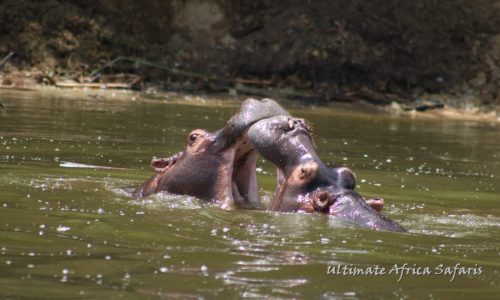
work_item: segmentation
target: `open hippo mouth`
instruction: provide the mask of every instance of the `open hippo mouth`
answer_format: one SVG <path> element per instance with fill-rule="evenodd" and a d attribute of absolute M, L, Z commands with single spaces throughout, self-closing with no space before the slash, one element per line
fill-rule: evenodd
<path fill-rule="evenodd" d="M 160 173 L 169 168 L 173 166 L 182 155 L 185 152 L 181 151 L 167 158 L 153 158 L 151 162 L 151 166 L 154 172 L 156 172 Z"/>
<path fill-rule="evenodd" d="M 143 197 L 153 193 L 165 191 L 170 193 L 190 195 L 205 200 L 217 202 L 224 208 L 229 209 L 236 207 L 254 207 L 259 206 L 258 188 L 256 173 L 256 167 L 257 153 L 249 142 L 247 134 L 248 128 L 257 121 L 277 115 L 289 114 L 273 100 L 269 99 L 258 100 L 248 99 L 243 102 L 238 113 L 233 116 L 223 128 L 213 133 L 198 129 L 194 130 L 188 135 L 186 149 L 167 158 L 152 159 L 151 166 L 154 175 L 135 190 L 132 196 Z"/>
<path fill-rule="evenodd" d="M 234 142 L 224 143 L 227 137 L 223 131 L 211 133 L 198 129 L 191 132 L 188 136 L 188 144 L 187 149 L 166 158 L 154 158 L 151 162 L 151 168 L 154 174 L 152 178 L 139 187 L 133 194 L 137 197 L 143 197 L 155 192 L 164 191 L 177 194 L 191 195 L 205 200 L 222 201 L 227 205 L 233 204 L 237 206 L 252 207 L 258 204 L 258 188 L 256 176 L 256 167 L 257 153 L 250 145 L 245 134 L 237 138 Z"/>

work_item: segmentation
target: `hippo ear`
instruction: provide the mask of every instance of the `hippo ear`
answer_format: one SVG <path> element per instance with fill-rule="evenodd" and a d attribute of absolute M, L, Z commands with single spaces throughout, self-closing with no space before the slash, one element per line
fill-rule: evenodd
<path fill-rule="evenodd" d="M 336 178 L 336 186 L 347 189 L 354 190 L 356 185 L 356 180 L 355 175 L 353 171 L 346 167 L 338 167 L 336 168 L 330 168 Z"/>
<path fill-rule="evenodd" d="M 294 182 L 304 184 L 302 183 L 307 183 L 313 180 L 317 173 L 319 168 L 319 166 L 316 162 L 312 161 L 300 165 L 295 168 L 292 172 L 291 176 L 290 177 L 290 182 Z"/>

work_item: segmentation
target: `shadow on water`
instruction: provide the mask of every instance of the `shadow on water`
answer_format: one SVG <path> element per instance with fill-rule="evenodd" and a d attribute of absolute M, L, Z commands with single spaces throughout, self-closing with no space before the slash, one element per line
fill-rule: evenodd
<path fill-rule="evenodd" d="M 330 165 L 347 165 L 357 172 L 358 192 L 366 197 L 383 197 L 386 201 L 385 213 L 410 231 L 405 234 L 370 230 L 324 216 L 260 211 L 226 211 L 191 197 L 158 194 L 138 200 L 129 197 L 130 189 L 150 176 L 149 163 L 152 156 L 165 156 L 183 149 L 186 137 L 192 128 L 218 129 L 238 107 L 233 100 L 212 100 L 192 97 L 187 99 L 131 93 L 104 94 L 104 99 L 99 101 L 60 92 L 2 92 L 2 101 L 9 109 L 0 116 L 0 270 L 1 296 L 8 298 L 181 298 L 297 298 L 348 299 L 382 297 L 491 297 L 499 294 L 498 232 L 500 217 L 498 193 L 500 128 L 488 124 L 441 121 L 420 121 L 339 111 L 329 108 L 291 109 L 293 114 L 312 120 L 319 154 Z M 269 201 L 275 182 L 274 167 L 259 159 L 258 173 L 263 201 Z M 385 268 L 385 274 L 356 275 L 334 271 L 335 265 L 354 272 L 355 268 Z M 124 169 L 83 168 L 66 162 L 100 166 L 120 167 Z"/>

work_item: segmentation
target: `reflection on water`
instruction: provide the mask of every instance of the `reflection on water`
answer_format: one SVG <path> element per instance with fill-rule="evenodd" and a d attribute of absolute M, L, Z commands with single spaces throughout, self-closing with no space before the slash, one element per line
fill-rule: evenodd
<path fill-rule="evenodd" d="M 408 229 L 410 233 L 376 232 L 323 216 L 246 210 L 229 212 L 191 197 L 160 194 L 137 200 L 129 198 L 130 190 L 150 176 L 149 163 L 152 156 L 167 156 L 184 148 L 187 134 L 194 128 L 219 129 L 237 108 L 237 102 L 230 100 L 213 100 L 196 97 L 139 94 L 126 92 L 103 93 L 104 98 L 88 97 L 88 93 L 0 91 L 5 110 L 0 116 L 0 276 L 3 298 L 187 298 L 300 298 L 345 299 L 392 297 L 493 297 L 499 293 L 499 226 L 500 128 L 495 124 L 449 121 L 426 121 L 371 115 L 324 107 L 304 108 L 294 103 L 287 104 L 293 114 L 312 121 L 319 154 L 330 166 L 344 164 L 356 171 L 359 193 L 366 197 L 383 197 L 386 201 L 385 213 Z M 328 266 L 380 266 L 389 269 L 406 264 L 414 267 L 483 267 L 480 275 L 457 275 L 452 281 L 450 275 L 405 275 L 399 282 L 397 273 L 374 276 L 327 275 Z M 260 159 L 257 164 L 263 202 L 268 202 L 275 186 L 274 167 Z"/>

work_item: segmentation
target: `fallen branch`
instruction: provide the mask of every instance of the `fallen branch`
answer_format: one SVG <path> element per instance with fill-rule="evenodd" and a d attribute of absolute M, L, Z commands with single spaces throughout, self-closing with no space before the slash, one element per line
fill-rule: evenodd
<path fill-rule="evenodd" d="M 364 88 L 360 91 L 355 93 L 355 96 L 372 104 L 379 105 L 388 105 L 392 103 L 394 101 L 402 103 L 405 102 L 400 98 L 395 95 L 386 94 L 373 91 L 367 88 Z"/>
<path fill-rule="evenodd" d="M 126 61 L 138 64 L 140 64 L 160 69 L 172 74 L 175 75 L 201 79 L 215 80 L 219 78 L 217 78 L 212 76 L 208 76 L 204 74 L 197 73 L 179 70 L 180 69 L 171 68 L 164 65 L 159 64 L 147 61 L 142 59 L 119 56 L 110 62 L 94 70 L 90 73 L 89 77 L 94 77 L 105 69 L 112 66 L 117 63 L 121 61 Z"/>
<path fill-rule="evenodd" d="M 99 89 L 129 89 L 131 88 L 131 84 L 125 83 L 88 83 L 66 82 L 57 82 L 56 81 L 55 86 L 59 88 L 78 88 Z"/>
<path fill-rule="evenodd" d="M 115 75 L 111 75 L 101 76 L 100 82 L 91 82 L 87 79 L 83 80 L 86 82 L 66 81 L 54 82 L 54 86 L 61 88 L 77 88 L 100 89 L 132 89 L 139 86 L 142 80 L 142 77 L 137 75 L 131 74 L 119 74 Z"/>

